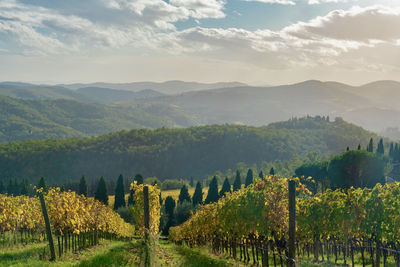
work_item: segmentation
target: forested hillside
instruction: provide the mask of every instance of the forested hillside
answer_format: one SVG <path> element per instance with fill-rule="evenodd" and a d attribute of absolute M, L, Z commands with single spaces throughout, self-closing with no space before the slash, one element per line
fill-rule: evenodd
<path fill-rule="evenodd" d="M 36 100 L 16 99 L 0 95 L 0 142 L 6 142 L 30 139 L 41 139 L 94 136 L 127 129 L 140 128 L 177 127 L 193 126 L 194 122 L 178 109 L 167 105 L 143 105 L 139 107 L 131 108 L 113 107 L 96 104 L 87 104 L 70 100 Z"/>
<path fill-rule="evenodd" d="M 145 176 L 156 176 L 161 180 L 168 178 L 186 178 L 192 176 L 199 179 L 218 170 L 224 171 L 230 168 L 234 168 L 239 161 L 248 164 L 259 164 L 263 161 L 290 160 L 293 155 L 304 155 L 311 151 L 317 151 L 323 155 L 335 154 L 344 151 L 347 146 L 355 147 L 359 144 L 366 144 L 371 137 L 376 137 L 373 133 L 339 119 L 330 122 L 325 118 L 316 118 L 294 119 L 287 122 L 276 123 L 266 127 L 233 126 L 231 125 L 194 127 L 182 129 L 172 129 L 162 128 L 154 130 L 142 129 L 138 130 L 124 131 L 93 138 L 17 142 L 0 145 L 0 174 L 2 179 L 17 178 L 25 178 L 35 182 L 41 176 L 45 176 L 50 183 L 61 183 L 68 179 L 79 179 L 83 173 L 90 179 L 102 176 L 115 179 L 120 173 L 129 178 L 138 172 Z"/>

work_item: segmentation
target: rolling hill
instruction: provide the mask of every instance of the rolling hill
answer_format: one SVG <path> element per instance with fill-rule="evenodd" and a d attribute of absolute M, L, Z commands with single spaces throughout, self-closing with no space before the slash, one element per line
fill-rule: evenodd
<path fill-rule="evenodd" d="M 182 129 L 174 129 L 162 128 L 154 130 L 143 129 L 119 132 L 91 138 L 78 138 L 55 140 L 14 142 L 0 145 L 0 179 L 19 178 L 26 178 L 35 183 L 40 176 L 45 176 L 50 183 L 63 183 L 68 179 L 79 179 L 82 174 L 86 175 L 89 180 L 102 176 L 115 179 L 121 173 L 126 177 L 131 177 L 137 173 L 141 173 L 145 177 L 156 176 L 161 180 L 168 178 L 187 178 L 192 176 L 199 179 L 218 170 L 225 171 L 230 168 L 235 170 L 237 162 L 243 162 L 249 165 L 256 164 L 260 166 L 262 162 L 283 161 L 291 160 L 295 155 L 305 157 L 307 153 L 315 151 L 322 155 L 327 156 L 341 152 L 348 146 L 355 147 L 359 144 L 365 145 L 370 138 L 376 135 L 362 128 L 339 119 L 331 121 L 318 117 L 303 119 L 295 119 L 262 127 L 223 125 L 193 127 Z"/>
<path fill-rule="evenodd" d="M 114 107 L 97 104 L 88 104 L 75 101 L 62 99 L 56 100 L 37 100 L 17 99 L 0 95 L 0 142 L 6 142 L 30 139 L 41 139 L 94 136 L 125 129 L 142 128 L 177 127 L 186 127 L 195 124 L 191 119 L 184 114 L 177 108 L 166 105 L 159 105 L 155 106 L 151 104 L 133 108 L 127 107 Z"/>

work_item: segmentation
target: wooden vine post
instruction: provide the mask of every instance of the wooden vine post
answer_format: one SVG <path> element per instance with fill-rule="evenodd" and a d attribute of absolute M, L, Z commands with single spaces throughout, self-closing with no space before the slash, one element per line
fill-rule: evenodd
<path fill-rule="evenodd" d="M 144 216 L 145 236 L 146 249 L 145 254 L 146 252 L 145 259 L 145 266 L 151 266 L 150 246 L 150 224 L 149 226 L 150 216 L 149 197 L 149 190 L 148 186 L 144 186 L 143 189 L 144 210 Z"/>
<path fill-rule="evenodd" d="M 40 192 L 38 193 L 41 205 L 43 215 L 45 224 L 47 237 L 49 242 L 51 256 L 50 261 L 54 261 L 56 258 L 54 244 L 51 230 L 49 217 L 48 214 L 46 206 L 44 197 L 42 192 Z"/>
<path fill-rule="evenodd" d="M 296 227 L 295 223 L 296 211 L 296 198 L 295 200 L 296 190 L 295 181 L 291 180 L 289 182 L 289 233 L 288 256 L 289 258 L 287 262 L 288 267 L 293 267 L 296 265 L 294 260 L 295 258 L 295 235 Z"/>

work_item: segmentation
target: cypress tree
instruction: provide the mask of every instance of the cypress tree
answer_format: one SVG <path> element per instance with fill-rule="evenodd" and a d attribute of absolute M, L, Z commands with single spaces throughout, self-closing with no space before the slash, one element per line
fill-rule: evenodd
<path fill-rule="evenodd" d="M 95 199 L 98 200 L 106 205 L 108 205 L 108 197 L 107 188 L 105 180 L 103 176 L 101 176 L 101 177 L 98 184 L 97 189 L 95 193 Z"/>
<path fill-rule="evenodd" d="M 20 184 L 20 190 L 19 190 L 21 195 L 23 195 L 28 196 L 29 194 L 29 190 L 27 181 L 24 179 L 23 179 Z"/>
<path fill-rule="evenodd" d="M 226 195 L 226 193 L 231 193 L 231 186 L 229 182 L 228 177 L 226 177 L 223 184 L 220 192 L 219 195 L 220 198 Z"/>
<path fill-rule="evenodd" d="M 181 188 L 180 193 L 178 199 L 178 203 L 182 203 L 186 201 L 189 202 L 191 202 L 191 199 L 186 184 L 184 184 Z"/>
<path fill-rule="evenodd" d="M 390 147 L 389 153 L 389 157 L 393 159 L 394 151 L 394 146 L 393 142 L 391 142 Z"/>
<path fill-rule="evenodd" d="M 134 200 L 133 198 L 134 194 L 134 190 L 130 189 L 130 191 L 128 199 L 128 206 L 130 206 L 134 205 Z"/>
<path fill-rule="evenodd" d="M 5 188 L 4 184 L 2 180 L 0 180 L 0 194 L 6 193 L 5 192 Z"/>
<path fill-rule="evenodd" d="M 384 150 L 383 139 L 381 138 L 378 144 L 377 151 L 378 154 L 384 154 Z"/>
<path fill-rule="evenodd" d="M 43 188 L 43 191 L 46 192 L 48 191 L 48 189 L 45 178 L 43 177 L 41 177 L 37 187 L 39 188 Z"/>
<path fill-rule="evenodd" d="M 212 202 L 217 202 L 219 198 L 218 193 L 218 182 L 216 176 L 214 176 L 209 185 L 209 188 L 207 196 L 205 200 L 205 204 L 214 203 Z"/>
<path fill-rule="evenodd" d="M 398 156 L 399 154 L 399 147 L 397 142 L 394 147 L 394 150 L 393 155 L 394 161 L 395 161 L 397 162 L 399 158 Z"/>
<path fill-rule="evenodd" d="M 359 143 L 357 150 L 361 150 L 361 145 Z"/>
<path fill-rule="evenodd" d="M 239 170 L 236 171 L 236 175 L 233 185 L 233 191 L 237 191 L 241 189 L 241 179 Z"/>
<path fill-rule="evenodd" d="M 203 197 L 202 186 L 200 182 L 197 182 L 195 190 L 193 196 L 192 201 L 194 206 L 202 204 L 203 200 Z"/>
<path fill-rule="evenodd" d="M 245 187 L 246 187 L 253 183 L 253 172 L 250 168 L 247 173 L 247 174 L 245 182 Z"/>
<path fill-rule="evenodd" d="M 259 173 L 259 178 L 263 179 L 264 177 L 264 173 L 263 175 L 262 169 Z"/>
<path fill-rule="evenodd" d="M 84 195 L 86 198 L 88 194 L 88 187 L 85 176 L 83 175 L 80 180 L 79 187 L 79 193 L 80 195 Z"/>
<path fill-rule="evenodd" d="M 115 190 L 115 197 L 114 206 L 114 210 L 116 210 L 121 207 L 125 207 L 126 205 L 125 198 L 124 183 L 122 174 L 121 174 L 118 179 L 117 184 Z"/>
<path fill-rule="evenodd" d="M 136 174 L 134 178 L 135 182 L 136 180 L 139 185 L 142 184 L 143 184 L 144 180 L 143 181 L 143 176 L 140 174 Z"/>
<path fill-rule="evenodd" d="M 174 212 L 175 206 L 176 208 L 176 203 L 174 199 L 170 196 L 168 196 L 165 200 L 165 211 L 169 218 L 169 219 L 173 218 Z"/>
<path fill-rule="evenodd" d="M 346 151 L 349 151 L 350 150 L 349 146 L 347 146 Z"/>
<path fill-rule="evenodd" d="M 271 167 L 269 175 L 270 174 L 271 175 L 275 175 L 275 172 L 273 167 Z"/>
<path fill-rule="evenodd" d="M 373 139 L 371 138 L 367 147 L 367 151 L 370 152 L 374 152 L 374 150 Z"/>

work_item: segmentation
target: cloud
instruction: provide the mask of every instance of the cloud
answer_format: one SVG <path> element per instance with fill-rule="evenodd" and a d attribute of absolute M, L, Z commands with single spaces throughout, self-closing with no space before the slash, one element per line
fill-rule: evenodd
<path fill-rule="evenodd" d="M 308 4 L 315 4 L 330 3 L 344 3 L 349 1 L 347 0 L 308 0 Z"/>
<path fill-rule="evenodd" d="M 290 5 L 295 5 L 296 3 L 294 1 L 290 0 L 245 0 L 243 1 L 252 2 L 259 2 L 271 4 L 275 4 Z"/>

